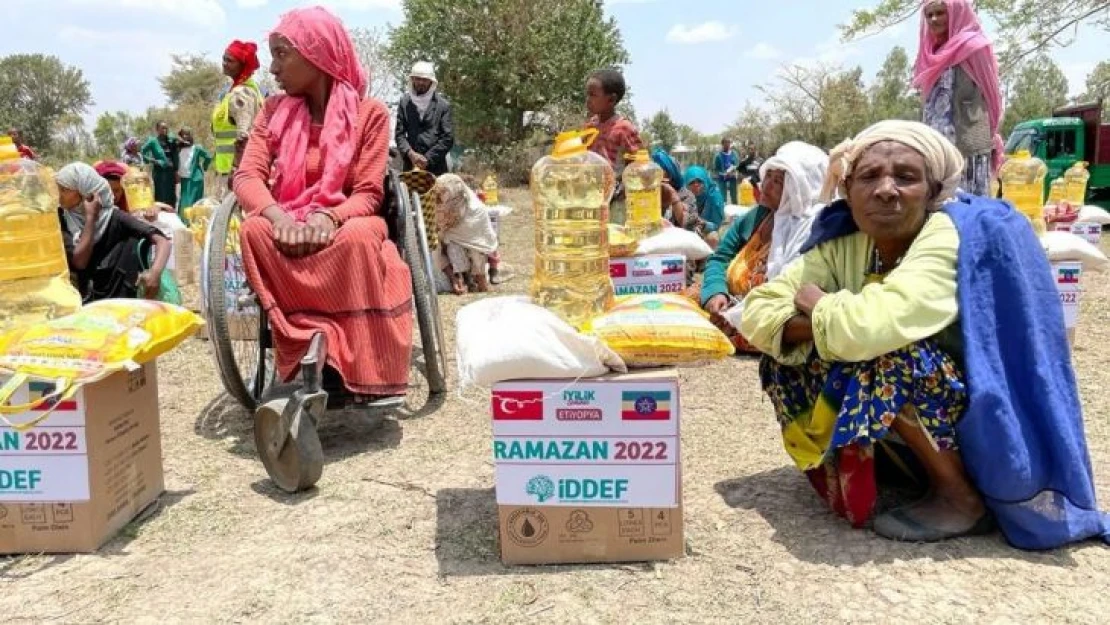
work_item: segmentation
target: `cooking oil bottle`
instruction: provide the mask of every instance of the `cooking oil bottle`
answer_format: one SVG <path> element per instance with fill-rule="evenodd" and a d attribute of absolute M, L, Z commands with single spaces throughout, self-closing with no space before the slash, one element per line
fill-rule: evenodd
<path fill-rule="evenodd" d="M 210 198 L 203 198 L 192 206 L 185 209 L 184 214 L 189 228 L 192 233 L 195 244 L 199 247 L 203 247 L 208 227 L 211 217 L 219 207 L 219 203 Z M 233 231 L 237 232 L 239 223 L 237 216 L 229 223 L 229 242 L 234 237 L 230 236 Z M 238 242 L 238 237 L 233 239 Z"/>
<path fill-rule="evenodd" d="M 1079 206 L 1085 204 L 1087 188 L 1089 182 L 1090 176 L 1088 169 L 1088 163 L 1085 161 L 1080 161 L 1076 163 L 1065 172 L 1063 177 L 1066 181 L 1066 198 L 1072 205 Z"/>
<path fill-rule="evenodd" d="M 128 206 L 129 212 L 136 212 L 145 210 L 153 207 L 155 200 L 152 178 L 149 172 L 142 168 L 131 167 L 128 172 L 121 180 Z"/>
<path fill-rule="evenodd" d="M 1010 201 L 1018 211 L 1024 214 L 1032 221 L 1044 218 L 1044 181 L 1047 174 L 1047 167 L 1043 161 L 1033 156 L 1027 151 L 1019 151 L 1006 161 L 1000 171 L 1003 198 Z"/>
<path fill-rule="evenodd" d="M 657 233 L 661 227 L 662 209 L 661 190 L 664 173 L 662 169 L 650 159 L 649 151 L 642 149 L 635 154 L 632 162 L 626 166 L 621 176 L 626 192 L 626 211 L 625 233 L 634 240 L 639 241 Z"/>
<path fill-rule="evenodd" d="M 495 175 L 491 173 L 484 179 L 482 186 L 482 190 L 485 196 L 484 201 L 487 205 L 492 206 L 499 205 L 499 187 Z"/>
<path fill-rule="evenodd" d="M 34 161 L 19 158 L 18 151 L 13 155 L 6 147 L 11 144 L 10 138 L 0 137 L 0 329 L 17 324 L 41 322 L 75 312 L 81 304 L 81 297 L 69 280 L 69 273 L 57 211 L 58 199 L 52 170 Z"/>
<path fill-rule="evenodd" d="M 6 162 L 10 163 L 11 161 L 18 160 L 21 156 L 11 137 L 6 135 L 0 135 L 0 162 Z"/>
<path fill-rule="evenodd" d="M 1047 204 L 1052 205 L 1058 204 L 1059 202 L 1067 200 L 1067 180 L 1062 176 L 1057 178 L 1050 183 Z"/>
<path fill-rule="evenodd" d="M 754 195 L 754 187 L 749 178 L 745 178 L 740 182 L 739 189 L 739 201 L 742 206 L 749 207 L 757 205 Z"/>
<path fill-rule="evenodd" d="M 531 286 L 531 296 L 534 302 L 549 309 L 573 326 L 578 327 L 607 310 L 614 303 L 614 293 L 609 273 L 608 209 L 615 187 L 615 175 L 607 159 L 587 150 L 599 132 L 595 128 L 561 133 L 556 139 L 551 155 L 543 157 L 534 165 L 531 175 L 531 192 L 535 211 L 536 251 L 535 273 Z"/>

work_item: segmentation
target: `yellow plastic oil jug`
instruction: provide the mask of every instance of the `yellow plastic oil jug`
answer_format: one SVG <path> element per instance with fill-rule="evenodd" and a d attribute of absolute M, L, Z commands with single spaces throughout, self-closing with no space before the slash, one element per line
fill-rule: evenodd
<path fill-rule="evenodd" d="M 535 272 L 530 291 L 534 302 L 552 311 L 573 326 L 578 327 L 606 311 L 614 302 L 614 293 L 609 274 L 608 210 L 617 179 L 607 159 L 587 149 L 599 132 L 595 129 L 562 133 L 557 137 L 551 154 L 538 160 L 532 169 L 530 188 L 535 212 L 536 252 Z"/>
<path fill-rule="evenodd" d="M 1088 163 L 1085 161 L 1080 161 L 1076 163 L 1065 172 L 1063 177 L 1066 181 L 1066 198 L 1072 205 L 1079 206 L 1085 204 L 1087 189 L 1090 177 L 1088 169 Z"/>
<path fill-rule="evenodd" d="M 149 209 L 154 206 L 155 198 L 152 178 L 149 172 L 142 168 L 131 167 L 128 172 L 121 180 L 130 213 Z"/>
<path fill-rule="evenodd" d="M 658 232 L 661 227 L 662 210 L 661 189 L 663 179 L 665 175 L 662 169 L 652 161 L 647 149 L 641 149 L 635 154 L 632 162 L 626 166 L 622 174 L 622 179 L 626 193 L 626 210 L 625 233 L 634 240 L 640 241 Z"/>
<path fill-rule="evenodd" d="M 739 189 L 739 201 L 742 206 L 748 207 L 755 206 L 756 202 L 754 194 L 754 186 L 747 177 L 740 182 Z"/>
<path fill-rule="evenodd" d="M 499 199 L 499 187 L 495 176 L 491 173 L 484 179 L 482 186 L 482 190 L 485 196 L 485 203 L 490 206 L 495 206 L 500 204 Z"/>
<path fill-rule="evenodd" d="M 81 306 L 80 293 L 71 285 L 58 215 L 58 198 L 52 170 L 34 161 L 19 158 L 18 150 L 13 156 L 7 146 L 12 145 L 10 137 L 0 137 L 0 329 L 22 323 L 36 323 L 71 314 Z"/>
<path fill-rule="evenodd" d="M 1002 190 L 1003 198 L 1009 200 L 1017 209 L 1031 220 L 1044 219 L 1044 183 L 1048 168 L 1042 160 L 1033 156 L 1027 151 L 1019 151 L 1009 158 L 1002 167 L 999 174 L 1002 182 Z"/>

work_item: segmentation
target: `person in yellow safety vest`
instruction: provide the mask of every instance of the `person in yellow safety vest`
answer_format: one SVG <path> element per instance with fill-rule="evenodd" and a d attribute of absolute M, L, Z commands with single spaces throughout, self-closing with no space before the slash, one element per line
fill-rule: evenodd
<path fill-rule="evenodd" d="M 222 65 L 223 73 L 232 80 L 232 84 L 222 96 L 212 115 L 212 128 L 216 146 L 213 168 L 217 174 L 216 192 L 220 197 L 230 189 L 232 176 L 245 147 L 253 122 L 261 108 L 264 98 L 253 78 L 260 65 L 257 56 L 257 47 L 255 43 L 235 40 L 228 47 L 223 56 Z"/>

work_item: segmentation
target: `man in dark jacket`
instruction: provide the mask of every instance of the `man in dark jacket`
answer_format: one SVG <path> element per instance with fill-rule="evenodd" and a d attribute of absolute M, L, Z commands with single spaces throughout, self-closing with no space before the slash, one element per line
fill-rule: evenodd
<path fill-rule="evenodd" d="M 447 155 L 454 145 L 454 139 L 451 106 L 447 99 L 437 92 L 437 82 L 432 64 L 427 62 L 417 62 L 410 73 L 411 89 L 400 100 L 396 123 L 395 142 L 404 160 L 405 170 L 420 168 L 438 176 L 448 172 Z"/>

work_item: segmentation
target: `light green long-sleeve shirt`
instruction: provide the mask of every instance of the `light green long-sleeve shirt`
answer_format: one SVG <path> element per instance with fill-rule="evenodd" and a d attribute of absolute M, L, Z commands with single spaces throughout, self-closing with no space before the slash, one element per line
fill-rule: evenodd
<path fill-rule="evenodd" d="M 941 346 L 958 359 L 962 359 L 958 330 L 956 267 L 959 238 L 954 224 L 945 213 L 936 213 L 931 216 L 899 265 L 878 282 L 866 285 L 867 272 L 874 245 L 871 237 L 859 232 L 827 242 L 808 252 L 775 279 L 751 291 L 746 297 L 740 332 L 753 345 L 785 365 L 800 365 L 806 361 L 814 346 L 823 360 L 847 362 L 867 361 L 927 338 L 938 336 Z M 813 283 L 827 293 L 812 311 L 814 342 L 782 349 L 782 337 L 785 324 L 798 313 L 793 300 L 802 285 Z"/>

